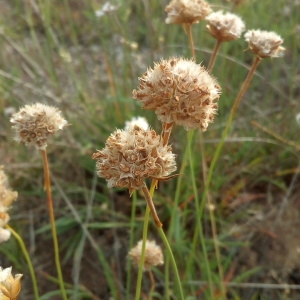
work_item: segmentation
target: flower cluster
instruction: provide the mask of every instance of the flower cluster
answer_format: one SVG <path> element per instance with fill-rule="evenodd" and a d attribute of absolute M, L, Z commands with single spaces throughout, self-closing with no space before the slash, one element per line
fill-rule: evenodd
<path fill-rule="evenodd" d="M 159 179 L 167 176 L 176 170 L 175 157 L 171 150 L 171 146 L 163 146 L 160 136 L 152 129 L 144 130 L 140 126 L 136 126 L 127 130 L 117 130 L 107 139 L 105 148 L 93 154 L 92 158 L 96 160 L 97 173 L 99 177 L 105 178 L 108 183 L 108 187 L 127 187 L 131 195 L 134 189 L 141 189 L 145 185 L 144 180 L 147 178 L 155 178 Z"/>
<path fill-rule="evenodd" d="M 4 268 L 0 267 L 0 299 L 3 300 L 12 300 L 17 299 L 17 297 L 21 289 L 21 285 L 20 281 L 23 275 L 21 274 L 16 274 L 14 278 L 11 273 L 12 269 L 11 267 L 3 269 Z"/>
<path fill-rule="evenodd" d="M 14 139 L 18 142 L 23 143 L 27 146 L 35 146 L 36 149 L 41 150 L 45 150 L 47 146 L 47 141 L 49 136 L 53 135 L 59 130 L 63 129 L 63 127 L 67 125 L 67 121 L 61 116 L 61 112 L 57 108 L 41 104 L 42 103 L 38 103 L 31 105 L 26 105 L 13 115 L 10 120 L 13 125 L 12 127 L 15 131 L 15 137 Z"/>
<path fill-rule="evenodd" d="M 212 11 L 209 4 L 203 0 L 173 0 L 170 4 L 166 6 L 165 10 L 167 13 L 167 17 L 165 21 L 168 24 L 192 24 L 197 23 L 211 13 Z"/>
<path fill-rule="evenodd" d="M 191 60 L 173 57 L 168 60 L 161 60 L 161 62 L 155 65 L 153 69 L 148 69 L 146 73 L 139 79 L 140 83 L 138 90 L 133 90 L 133 98 L 141 102 L 143 109 L 147 109 L 154 110 L 159 120 L 166 123 L 174 123 L 184 126 L 186 130 L 200 128 L 205 131 L 210 123 L 214 120 L 214 116 L 219 105 L 215 102 L 220 98 L 220 87 L 215 78 L 210 75 L 204 67 Z"/>
<path fill-rule="evenodd" d="M 271 32 L 259 30 L 250 30 L 245 33 L 245 37 L 246 43 L 247 41 L 249 45 L 249 49 L 255 54 L 261 58 L 274 57 L 278 57 L 282 56 L 285 50 L 286 49 L 280 45 L 283 43 L 283 39 L 278 35 L 274 32 Z"/>
<path fill-rule="evenodd" d="M 144 269 L 149 270 L 151 266 L 155 266 L 164 264 L 164 259 L 161 247 L 156 244 L 155 241 L 152 241 L 146 240 L 145 248 L 145 252 Z M 138 242 L 136 246 L 129 251 L 129 256 L 132 260 L 134 264 L 138 267 L 140 263 L 142 252 L 142 245 L 143 241 L 142 240 Z"/>
<path fill-rule="evenodd" d="M 10 219 L 9 215 L 7 212 L 10 207 L 11 203 L 17 199 L 18 193 L 14 191 L 12 191 L 9 187 L 8 179 L 6 175 L 3 170 L 3 167 L 0 166 L 0 244 L 3 242 L 7 241 L 10 237 L 11 234 L 9 230 L 2 228 L 6 225 Z"/>
<path fill-rule="evenodd" d="M 223 11 L 214 12 L 205 18 L 208 23 L 207 27 L 211 35 L 221 42 L 229 41 L 234 40 L 240 38 L 241 34 L 245 29 L 245 25 L 241 18 L 235 14 L 229 13 L 223 13 Z"/>

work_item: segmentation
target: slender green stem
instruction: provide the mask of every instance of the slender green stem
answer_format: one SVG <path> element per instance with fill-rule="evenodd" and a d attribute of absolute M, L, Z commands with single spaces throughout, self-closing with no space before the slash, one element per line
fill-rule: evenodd
<path fill-rule="evenodd" d="M 210 166 L 204 191 L 202 197 L 202 201 L 198 211 L 199 217 L 201 217 L 203 213 L 205 200 L 207 196 L 213 173 L 217 161 L 219 157 L 227 136 L 236 112 L 238 106 L 248 87 L 256 69 L 261 60 L 262 59 L 257 56 L 254 61 L 244 82 L 236 98 L 232 108 L 228 119 L 224 130 L 222 136 L 221 140 L 215 152 Z"/>
<path fill-rule="evenodd" d="M 136 290 L 135 300 L 139 300 L 140 298 L 141 293 L 142 277 L 144 267 L 145 253 L 145 248 L 146 244 L 148 227 L 150 214 L 150 210 L 148 206 L 146 208 L 144 224 L 143 229 L 143 240 L 141 258 L 138 273 L 137 285 Z"/>
<path fill-rule="evenodd" d="M 44 174 L 45 186 L 44 187 L 46 191 L 49 214 L 52 233 L 55 257 L 55 261 L 58 278 L 62 296 L 63 300 L 67 300 L 67 296 L 64 284 L 61 267 L 59 253 L 59 248 L 56 228 L 54 212 L 51 188 L 50 175 L 49 167 L 46 150 L 41 150 L 42 158 L 43 158 Z"/>
<path fill-rule="evenodd" d="M 221 261 L 220 251 L 218 242 L 217 238 L 217 234 L 215 220 L 213 211 L 210 211 L 210 220 L 212 229 L 214 244 L 215 251 L 218 264 L 218 268 L 221 285 L 221 290 L 223 299 L 225 300 L 226 298 L 225 286 L 222 284 L 223 280 L 223 271 Z M 201 152 L 202 168 L 203 182 L 205 186 L 207 177 L 207 167 L 205 150 L 204 143 L 204 137 L 202 131 L 199 132 L 200 152 Z M 192 30 L 192 25 L 187 25 L 187 31 L 192 55 L 194 60 L 196 61 L 196 58 L 194 46 L 194 42 Z M 222 42 L 218 41 L 215 47 L 209 63 L 208 71 L 211 72 L 219 49 Z M 208 259 L 205 263 L 207 268 L 208 276 L 210 286 L 210 290 L 212 293 L 211 278 Z M 198 231 L 199 230 L 202 246 L 202 248 L 205 247 L 205 241 L 203 235 L 201 227 L 197 226 Z M 193 132 L 191 138 L 189 135 L 188 139 L 190 139 L 188 148 L 190 153 L 189 157 L 191 163 L 191 143 Z M 207 196 L 209 204 L 211 204 L 211 197 L 208 189 Z M 191 177 L 195 184 L 194 193 L 197 189 L 196 188 L 195 177 Z M 195 200 L 197 201 L 197 205 L 199 205 L 198 198 L 195 193 Z M 197 223 L 201 223 L 201 219 L 197 219 Z M 196 231 L 194 237 L 197 237 Z M 191 164 L 191 170 L 193 169 Z M 207 252 L 205 256 L 207 258 Z"/>
<path fill-rule="evenodd" d="M 130 226 L 130 235 L 129 248 L 130 250 L 133 246 L 134 228 L 135 224 L 136 212 L 137 194 L 137 193 L 135 190 L 133 193 L 132 199 L 133 198 L 131 213 Z M 129 300 L 131 299 L 130 293 L 131 279 L 131 263 L 128 259 L 127 261 L 127 271 L 126 290 L 126 299 Z"/>
<path fill-rule="evenodd" d="M 173 267 L 175 275 L 176 285 L 177 286 L 180 298 L 178 299 L 184 300 L 183 292 L 182 290 L 181 281 L 179 275 L 178 270 L 174 256 L 167 238 L 162 228 L 162 226 L 156 226 L 161 237 L 168 252 L 168 255 L 171 259 L 171 263 Z M 157 183 L 155 180 L 153 182 L 152 180 L 151 190 L 150 188 L 149 196 L 152 198 L 154 194 L 155 187 Z"/>
<path fill-rule="evenodd" d="M 167 238 L 162 228 L 163 227 L 157 227 L 159 234 L 163 241 L 168 253 L 168 255 L 171 259 L 171 263 L 173 267 L 175 275 L 176 286 L 178 290 L 179 296 L 178 294 L 179 299 L 183 300 L 185 299 L 183 293 L 181 282 L 181 279 L 180 279 L 178 270 L 176 262 L 172 251 Z M 167 286 L 166 288 L 168 288 Z"/>
<path fill-rule="evenodd" d="M 170 224 L 168 232 L 168 237 L 169 241 L 172 238 L 173 232 L 176 232 L 176 221 L 178 217 L 179 209 L 179 202 L 182 197 L 181 192 L 181 190 L 182 182 L 184 178 L 183 176 L 179 176 L 177 180 L 175 193 L 174 200 L 172 204 L 172 209 L 171 213 Z M 180 169 L 179 174 L 184 174 L 185 169 L 187 165 L 188 159 L 188 147 L 186 147 Z M 175 236 L 175 243 L 178 240 Z"/>
<path fill-rule="evenodd" d="M 196 228 L 193 239 L 192 248 L 192 253 L 196 253 L 196 249 L 198 242 L 198 236 L 200 239 L 200 241 L 202 249 L 204 260 L 207 275 L 207 279 L 209 288 L 210 295 L 210 299 L 213 299 L 213 290 L 214 292 L 213 284 L 211 276 L 211 272 L 206 245 L 205 243 L 205 239 L 202 226 L 202 220 L 201 216 L 197 214 L 196 221 Z M 191 178 L 194 196 L 195 196 L 195 200 L 196 210 L 199 211 L 199 205 L 200 207 L 198 192 L 196 184 L 195 175 L 193 165 L 195 164 L 193 163 L 192 148 L 191 150 L 194 132 L 195 131 L 189 131 L 188 134 L 188 146 L 187 144 L 188 149 L 190 166 Z M 190 257 L 189 261 L 188 262 L 188 271 L 190 268 L 190 266 L 192 262 L 193 257 Z"/>
<path fill-rule="evenodd" d="M 28 253 L 25 245 L 23 240 L 19 234 L 15 231 L 8 225 L 6 223 L 5 227 L 6 226 L 17 240 L 18 241 L 24 256 L 27 262 L 29 270 L 32 280 L 33 287 L 35 299 L 37 300 L 41 298 L 40 297 L 38 291 L 38 287 L 36 278 L 34 270 L 30 257 Z"/>

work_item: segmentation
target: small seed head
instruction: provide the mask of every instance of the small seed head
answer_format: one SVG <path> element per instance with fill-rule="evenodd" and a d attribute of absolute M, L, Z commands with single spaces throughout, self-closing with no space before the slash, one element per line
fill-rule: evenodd
<path fill-rule="evenodd" d="M 149 270 L 152 266 L 163 265 L 164 261 L 164 259 L 161 247 L 154 242 L 156 241 L 151 241 L 147 240 L 145 246 L 145 255 L 144 266 L 144 270 Z M 140 263 L 142 254 L 142 246 L 143 240 L 139 241 L 135 247 L 130 250 L 128 254 L 132 261 L 135 266 L 138 267 Z"/>
<path fill-rule="evenodd" d="M 205 68 L 191 60 L 173 57 L 168 60 L 163 60 L 159 63 L 155 65 L 153 69 L 148 69 L 146 73 L 139 79 L 140 83 L 138 90 L 133 90 L 133 98 L 141 102 L 143 109 L 147 109 L 154 110 L 159 120 L 165 123 L 174 123 L 184 126 L 185 130 L 201 128 L 204 132 L 212 121 L 211 116 L 217 112 L 217 101 L 220 96 L 220 87 L 215 78 L 210 75 Z"/>
<path fill-rule="evenodd" d="M 261 58 L 274 57 L 279 57 L 283 55 L 285 50 L 286 49 L 280 45 L 283 43 L 283 39 L 278 35 L 274 32 L 271 32 L 259 30 L 249 30 L 244 34 L 246 42 L 248 42 L 249 46 L 249 49 L 255 54 Z"/>
<path fill-rule="evenodd" d="M 117 130 L 107 139 L 105 148 L 93 154 L 92 158 L 96 160 L 97 173 L 99 177 L 105 178 L 108 183 L 108 187 L 127 187 L 131 195 L 134 189 L 141 189 L 144 185 L 145 178 L 162 178 L 167 176 L 176 170 L 175 157 L 171 150 L 171 146 L 163 146 L 160 136 L 152 129 L 144 130 L 140 127 L 136 126 L 127 130 Z"/>
<path fill-rule="evenodd" d="M 213 13 L 206 17 L 206 20 L 208 23 L 207 27 L 211 35 L 221 42 L 229 41 L 234 40 L 240 38 L 241 34 L 245 29 L 245 25 L 241 18 L 235 14 L 229 13 L 223 13 L 223 11 L 218 11 Z"/>
<path fill-rule="evenodd" d="M 172 0 L 170 4 L 166 6 L 165 10 L 168 14 L 165 22 L 168 24 L 192 24 L 197 23 L 211 13 L 212 11 L 209 4 L 203 0 Z"/>
<path fill-rule="evenodd" d="M 47 146 L 48 137 L 60 130 L 67 125 L 67 121 L 61 116 L 61 112 L 56 108 L 39 103 L 31 105 L 26 105 L 22 108 L 16 113 L 12 115 L 10 122 L 14 125 L 12 127 L 15 131 L 15 135 L 14 139 L 18 142 L 23 143 L 27 146 L 33 146 L 39 150 L 45 150 Z"/>

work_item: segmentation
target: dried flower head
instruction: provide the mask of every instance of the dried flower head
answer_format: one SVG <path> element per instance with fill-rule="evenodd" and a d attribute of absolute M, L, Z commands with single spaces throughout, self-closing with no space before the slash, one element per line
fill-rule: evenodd
<path fill-rule="evenodd" d="M 145 178 L 163 178 L 167 176 L 171 173 L 176 170 L 175 157 L 171 150 L 171 146 L 163 146 L 160 136 L 153 130 L 144 130 L 136 125 L 135 127 L 127 130 L 117 130 L 107 139 L 105 148 L 93 154 L 92 158 L 97 160 L 96 166 L 98 176 L 106 179 L 108 183 L 108 187 L 127 187 L 131 195 L 134 189 L 141 189 L 145 184 L 144 182 Z"/>
<path fill-rule="evenodd" d="M 9 186 L 8 179 L 4 171 L 2 166 L 0 166 L 0 244 L 3 242 L 7 241 L 10 237 L 11 234 L 9 230 L 2 228 L 9 222 L 10 218 L 7 212 L 9 210 L 11 203 L 17 199 L 18 193 L 14 191 L 11 190 Z"/>
<path fill-rule="evenodd" d="M 12 267 L 3 269 L 0 266 L 0 293 L 2 293 L 1 297 L 0 299 L 7 300 L 12 300 L 17 299 L 17 297 L 21 289 L 21 285 L 20 281 L 23 275 L 21 274 L 16 274 L 14 278 L 11 273 Z"/>
<path fill-rule="evenodd" d="M 9 240 L 11 236 L 11 234 L 10 230 L 6 229 L 0 227 L 0 244 Z"/>
<path fill-rule="evenodd" d="M 3 169 L 3 166 L 0 166 L 0 211 L 6 212 L 13 201 L 15 201 L 18 195 L 18 193 L 14 191 L 11 190 L 9 186 L 8 178 L 5 173 Z"/>
<path fill-rule="evenodd" d="M 249 49 L 255 54 L 261 58 L 274 57 L 278 57 L 282 56 L 285 50 L 286 49 L 280 45 L 283 43 L 283 39 L 278 35 L 274 32 L 271 32 L 259 30 L 248 30 L 245 34 L 245 39 L 249 44 Z"/>
<path fill-rule="evenodd" d="M 130 121 L 126 121 L 125 124 L 125 130 L 133 129 L 136 125 L 137 126 L 145 130 L 147 130 L 149 127 L 149 125 L 146 119 L 147 118 L 142 117 L 138 116 L 140 117 L 133 117 Z"/>
<path fill-rule="evenodd" d="M 97 10 L 95 11 L 95 15 L 98 17 L 102 17 L 106 14 L 108 14 L 115 11 L 119 8 L 119 6 L 113 5 L 108 1 L 103 4 L 102 9 Z"/>
<path fill-rule="evenodd" d="M 166 6 L 165 10 L 168 14 L 165 22 L 168 24 L 192 24 L 197 23 L 211 13 L 212 11 L 209 4 L 203 0 L 173 0 L 170 4 Z"/>
<path fill-rule="evenodd" d="M 211 35 L 221 42 L 229 41 L 234 40 L 240 38 L 241 34 L 245 29 L 245 25 L 241 18 L 235 14 L 229 13 L 223 13 L 223 11 L 218 11 L 213 13 L 206 17 L 206 20 L 208 23 L 207 27 Z"/>
<path fill-rule="evenodd" d="M 67 125 L 67 121 L 61 116 L 61 112 L 57 108 L 45 105 L 38 103 L 31 105 L 26 105 L 13 115 L 10 120 L 13 125 L 12 127 L 16 133 L 14 139 L 18 142 L 23 143 L 27 146 L 35 146 L 36 149 L 41 150 L 46 150 L 48 137 L 54 134 L 59 130 L 63 129 L 63 127 Z"/>
<path fill-rule="evenodd" d="M 168 60 L 163 60 L 159 63 L 155 65 L 153 69 L 148 69 L 146 73 L 139 79 L 140 83 L 138 90 L 133 90 L 133 98 L 141 102 L 143 109 L 147 109 L 154 110 L 159 120 L 166 123 L 175 123 L 183 126 L 187 130 L 200 127 L 204 132 L 213 120 L 218 107 L 217 101 L 220 95 L 220 87 L 215 78 L 210 75 L 204 67 L 195 63 L 194 61 L 181 58 L 171 58 Z"/>
<path fill-rule="evenodd" d="M 164 261 L 164 259 L 161 247 L 156 244 L 155 241 L 151 241 L 147 240 L 145 246 L 145 253 L 144 268 L 145 270 L 149 270 L 151 266 L 163 265 Z M 139 241 L 135 247 L 130 250 L 128 254 L 130 258 L 131 258 L 134 264 L 134 265 L 138 267 L 140 263 L 142 252 L 142 246 L 143 240 Z"/>

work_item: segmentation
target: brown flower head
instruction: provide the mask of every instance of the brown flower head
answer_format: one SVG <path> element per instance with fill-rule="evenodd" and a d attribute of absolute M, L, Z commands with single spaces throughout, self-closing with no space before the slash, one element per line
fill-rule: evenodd
<path fill-rule="evenodd" d="M 145 270 L 149 270 L 151 266 L 163 265 L 164 261 L 164 259 L 161 247 L 156 244 L 155 241 L 151 241 L 147 240 L 145 246 L 145 253 L 144 268 Z M 135 247 L 130 250 L 128 254 L 130 258 L 131 258 L 134 264 L 134 265 L 138 267 L 140 263 L 142 252 L 142 246 L 143 240 L 139 241 Z"/>
<path fill-rule="evenodd" d="M 2 166 L 0 166 L 0 244 L 6 241 L 10 238 L 11 232 L 7 229 L 2 228 L 9 222 L 10 218 L 9 214 L 7 212 L 10 207 L 11 203 L 17 199 L 18 193 L 14 191 L 12 191 L 9 187 L 8 179 L 4 171 Z"/>
<path fill-rule="evenodd" d="M 31 105 L 26 105 L 13 115 L 10 120 L 13 125 L 12 127 L 15 131 L 15 135 L 14 139 L 18 142 L 23 143 L 27 146 L 35 146 L 36 149 L 41 150 L 45 150 L 47 146 L 48 137 L 54 134 L 59 130 L 63 129 L 63 127 L 67 125 L 67 121 L 61 116 L 61 112 L 56 108 L 38 103 Z"/>
<path fill-rule="evenodd" d="M 3 269 L 0 266 L 0 294 L 1 298 L 0 299 L 6 300 L 6 299 L 10 300 L 14 300 L 18 298 L 17 297 L 21 289 L 21 285 L 20 281 L 23 275 L 21 274 L 16 274 L 14 278 L 11 273 L 12 267 Z"/>
<path fill-rule="evenodd" d="M 148 69 L 146 73 L 139 79 L 140 83 L 138 90 L 133 90 L 133 98 L 141 102 L 143 109 L 147 109 L 154 110 L 159 120 L 166 123 L 175 123 L 183 126 L 187 130 L 200 127 L 204 132 L 213 120 L 218 107 L 217 101 L 220 95 L 220 87 L 215 79 L 209 74 L 205 68 L 197 64 L 193 61 L 180 58 L 172 58 L 168 60 L 163 60 L 159 63 L 155 65 L 153 69 Z"/>
<path fill-rule="evenodd" d="M 283 39 L 278 35 L 274 32 L 271 32 L 259 30 L 249 30 L 244 34 L 246 42 L 248 42 L 249 46 L 249 49 L 255 54 L 261 58 L 274 57 L 278 57 L 282 56 L 285 50 L 286 49 L 280 45 L 283 43 Z"/>
<path fill-rule="evenodd" d="M 165 10 L 168 14 L 165 22 L 168 24 L 192 24 L 197 23 L 211 13 L 212 11 L 209 4 L 203 0 L 173 0 L 170 4 L 166 6 Z"/>
<path fill-rule="evenodd" d="M 241 34 L 245 29 L 245 25 L 241 18 L 235 14 L 229 13 L 223 13 L 223 11 L 214 12 L 205 18 L 208 23 L 207 27 L 211 35 L 221 42 L 229 41 L 234 40 L 240 38 Z"/>
<path fill-rule="evenodd" d="M 140 127 L 136 126 L 127 130 L 117 130 L 107 139 L 105 148 L 93 154 L 92 158 L 97 160 L 96 164 L 98 176 L 106 179 L 108 183 L 108 187 L 127 187 L 131 195 L 134 189 L 141 189 L 144 185 L 145 178 L 164 178 L 176 170 L 175 157 L 171 150 L 171 146 L 163 146 L 160 136 L 152 129 L 145 130 Z"/>

